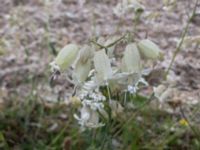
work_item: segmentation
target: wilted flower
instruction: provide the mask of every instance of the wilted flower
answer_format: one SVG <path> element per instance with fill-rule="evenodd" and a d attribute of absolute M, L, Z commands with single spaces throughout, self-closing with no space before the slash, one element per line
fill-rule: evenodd
<path fill-rule="evenodd" d="M 85 127 L 92 128 L 97 128 L 105 125 L 103 123 L 99 123 L 99 115 L 97 111 L 90 108 L 89 106 L 85 105 L 80 109 L 80 116 L 79 116 L 75 114 L 74 116 L 78 121 L 80 125 L 81 125 L 84 130 Z"/>

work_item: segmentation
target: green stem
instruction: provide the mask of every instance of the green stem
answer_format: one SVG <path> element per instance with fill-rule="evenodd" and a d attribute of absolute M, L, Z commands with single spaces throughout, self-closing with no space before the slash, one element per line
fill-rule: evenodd
<path fill-rule="evenodd" d="M 196 2 L 192 12 L 191 16 L 190 16 L 185 28 L 182 34 L 180 42 L 179 42 L 177 47 L 174 53 L 171 61 L 165 75 L 165 78 L 167 78 L 167 74 L 168 75 L 170 70 L 171 70 L 173 64 L 178 53 L 180 52 L 181 48 L 182 45 L 185 37 L 188 31 L 189 27 L 190 24 L 192 19 L 195 14 L 198 2 L 198 0 L 196 0 Z"/>
<path fill-rule="evenodd" d="M 126 34 L 124 35 L 115 41 L 105 46 L 101 44 L 100 44 L 94 40 L 89 41 L 100 47 L 100 49 L 105 49 L 107 54 L 108 50 L 108 48 L 111 47 L 120 41 L 125 38 Z"/>
<path fill-rule="evenodd" d="M 111 97 L 110 90 L 108 84 L 106 85 L 108 96 L 109 100 L 109 104 L 111 101 Z"/>

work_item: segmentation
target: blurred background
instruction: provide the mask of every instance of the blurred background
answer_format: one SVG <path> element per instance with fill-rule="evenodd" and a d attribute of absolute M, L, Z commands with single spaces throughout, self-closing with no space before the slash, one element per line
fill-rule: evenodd
<path fill-rule="evenodd" d="M 92 36 L 104 36 L 121 35 L 128 31 L 132 32 L 133 27 L 132 23 L 133 13 L 125 15 L 121 18 L 115 15 L 113 10 L 118 1 L 78 0 L 80 1 L 66 0 L 5 0 L 1 0 L 0 9 L 0 69 L 0 76 L 1 92 L 0 96 L 8 98 L 13 95 L 22 100 L 33 90 L 42 97 L 49 100 L 53 100 L 56 94 L 52 94 L 52 89 L 48 86 L 49 70 L 49 63 L 53 60 L 54 54 L 58 51 L 65 45 L 71 42 L 81 44 L 87 43 Z M 145 38 L 146 34 L 151 39 L 159 45 L 165 54 L 165 61 L 160 65 L 165 68 L 168 66 L 175 48 L 190 14 L 195 2 L 189 0 L 183 1 L 171 1 L 165 2 L 158 0 L 143 0 L 142 4 L 146 7 L 138 25 L 137 31 L 141 38 Z M 199 59 L 200 55 L 198 51 L 198 43 L 193 43 L 183 49 L 176 59 L 177 61 L 173 67 L 175 75 L 182 79 L 179 79 L 181 88 L 189 95 L 194 96 L 198 90 L 200 85 L 200 63 Z M 199 35 L 200 16 L 197 14 L 189 28 L 188 36 L 195 36 Z M 62 89 L 56 88 L 56 92 L 60 93 Z"/>
<path fill-rule="evenodd" d="M 20 142 L 26 141 L 28 137 L 24 132 L 29 133 L 26 129 L 21 130 L 13 131 L 13 128 L 19 127 L 20 120 L 22 124 L 27 121 L 26 119 L 30 117 L 23 114 L 33 114 L 38 107 L 34 102 L 28 100 L 38 101 L 47 105 L 48 109 L 52 107 L 52 103 L 59 101 L 65 102 L 71 94 L 72 89 L 70 83 L 66 81 L 64 77 L 61 77 L 53 88 L 49 86 L 49 79 L 51 75 L 49 64 L 53 59 L 58 51 L 64 46 L 69 43 L 85 44 L 93 37 L 97 37 L 101 36 L 106 37 L 117 35 L 121 36 L 127 32 L 133 32 L 133 23 L 134 13 L 129 13 L 120 17 L 114 13 L 114 9 L 119 1 L 115 0 L 0 0 L 0 110 L 1 114 L 0 121 L 0 131 L 8 138 L 7 145 L 15 145 Z M 144 11 L 141 16 L 137 26 L 137 33 L 139 38 L 143 39 L 147 37 L 159 45 L 164 53 L 164 61 L 157 66 L 158 70 L 162 70 L 167 68 L 180 38 L 183 30 L 187 23 L 189 17 L 195 4 L 195 0 L 139 0 L 144 7 Z M 172 67 L 171 78 L 175 80 L 177 91 L 172 98 L 184 101 L 185 102 L 195 104 L 200 100 L 200 53 L 199 49 L 200 37 L 200 6 L 198 5 L 195 15 L 192 20 L 186 37 L 195 37 L 198 41 L 192 42 L 184 43 L 181 51 L 178 55 L 175 62 Z M 55 118 L 51 118 L 46 127 L 50 130 L 58 129 L 59 123 L 55 125 Z M 67 116 L 65 105 L 63 111 L 58 113 L 57 117 L 59 116 L 64 123 Z M 33 127 L 41 125 L 35 123 L 34 119 L 28 119 L 28 121 Z M 159 71 L 151 82 L 159 83 Z M 31 105 L 31 109 L 26 110 L 22 102 L 26 102 Z M 17 135 L 21 135 L 22 141 L 17 138 Z M 24 108 L 24 112 L 15 113 Z M 15 122 L 18 117 L 19 122 Z M 58 123 L 60 120 L 56 118 Z M 39 138 L 35 135 L 35 139 Z"/>

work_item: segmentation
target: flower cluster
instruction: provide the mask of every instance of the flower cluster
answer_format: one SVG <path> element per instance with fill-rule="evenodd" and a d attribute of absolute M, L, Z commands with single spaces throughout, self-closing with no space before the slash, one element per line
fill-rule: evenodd
<path fill-rule="evenodd" d="M 136 43 L 128 43 L 123 53 L 123 58 L 116 58 L 115 53 L 114 54 L 116 44 L 121 40 L 127 37 L 119 38 L 115 37 L 107 40 L 105 40 L 102 38 L 96 41 L 93 41 L 91 45 L 85 45 L 81 47 L 75 44 L 69 44 L 64 47 L 59 53 L 55 60 L 51 63 L 52 71 L 56 71 L 61 73 L 68 69 L 72 65 L 72 81 L 75 87 L 74 97 L 81 103 L 78 108 L 78 112 L 74 116 L 83 129 L 88 128 L 95 128 L 103 126 L 105 124 L 104 120 L 112 117 L 116 117 L 120 113 L 122 113 L 125 105 L 124 102 L 122 105 L 120 100 L 116 99 L 115 93 L 121 94 L 126 93 L 135 94 L 139 88 L 139 84 L 142 83 L 145 85 L 149 84 L 144 80 L 143 75 L 144 73 L 143 68 L 142 59 L 151 59 L 153 60 L 161 58 L 162 54 L 160 50 L 157 45 L 148 39 L 142 40 Z M 117 59 L 120 61 L 114 61 Z"/>

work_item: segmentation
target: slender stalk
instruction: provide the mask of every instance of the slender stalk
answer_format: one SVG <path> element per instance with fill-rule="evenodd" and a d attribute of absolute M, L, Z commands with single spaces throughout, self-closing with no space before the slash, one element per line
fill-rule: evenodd
<path fill-rule="evenodd" d="M 178 44 L 178 45 L 173 55 L 172 59 L 166 72 L 165 77 L 166 78 L 169 73 L 169 72 L 171 69 L 177 55 L 180 51 L 181 49 L 181 47 L 183 43 L 185 37 L 188 31 L 190 23 L 191 23 L 191 21 L 195 14 L 198 2 L 198 0 L 196 0 L 196 2 L 191 15 L 189 18 L 185 28 L 183 32 L 179 43 Z"/>
<path fill-rule="evenodd" d="M 106 45 L 107 48 L 111 47 L 126 37 L 126 34 L 124 35 L 115 41 L 111 43 L 108 45 Z"/>
<path fill-rule="evenodd" d="M 106 49 L 107 47 L 101 44 L 100 44 L 97 42 L 93 40 L 91 40 L 91 44 L 92 43 L 98 46 L 102 49 Z"/>
<path fill-rule="evenodd" d="M 109 104 L 111 101 L 111 97 L 110 90 L 108 84 L 106 85 L 108 96 L 109 100 Z"/>
<path fill-rule="evenodd" d="M 125 91 L 124 96 L 124 106 L 126 104 L 127 96 L 127 91 Z"/>
<path fill-rule="evenodd" d="M 105 49 L 106 50 L 106 54 L 107 52 L 109 47 L 111 47 L 120 41 L 125 38 L 126 34 L 124 35 L 115 41 L 105 46 L 101 44 L 100 44 L 97 42 L 93 40 L 89 41 L 92 43 L 93 43 L 98 46 L 102 49 Z"/>

